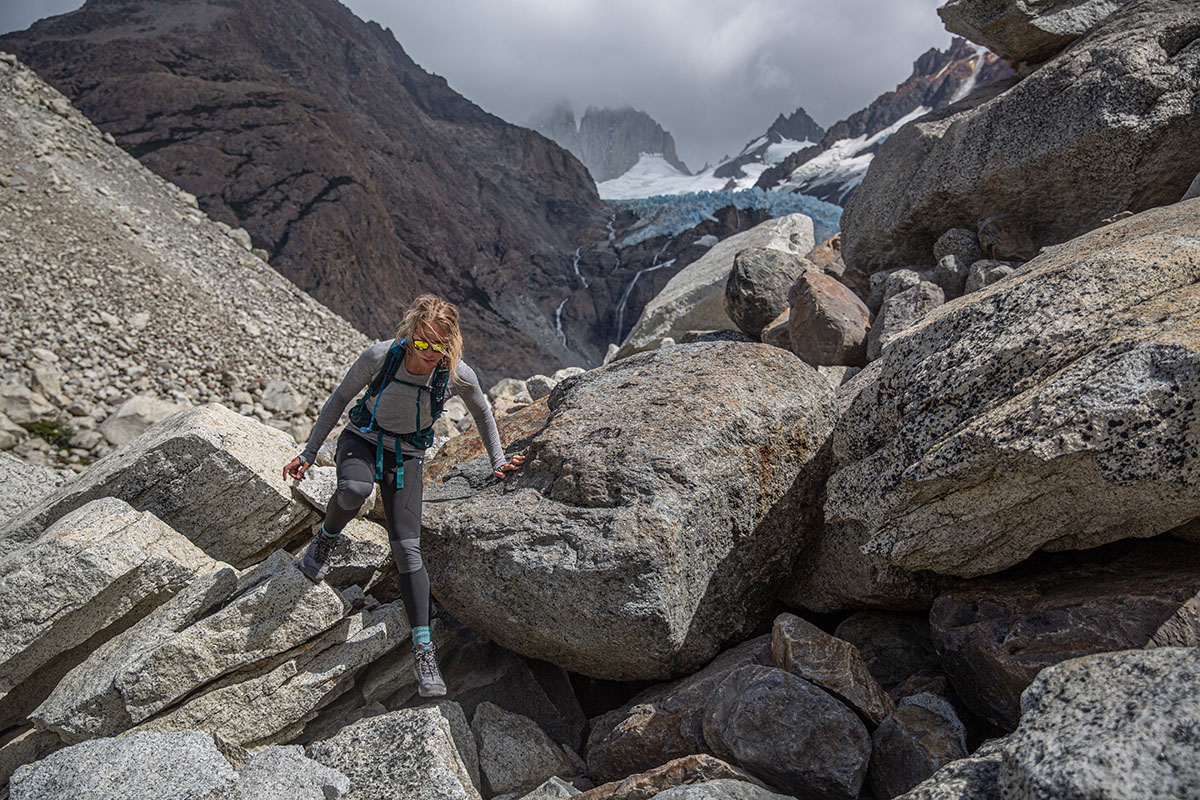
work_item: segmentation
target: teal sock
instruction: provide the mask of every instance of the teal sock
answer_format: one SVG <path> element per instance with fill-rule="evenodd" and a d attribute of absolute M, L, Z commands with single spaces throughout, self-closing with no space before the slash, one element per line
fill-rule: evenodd
<path fill-rule="evenodd" d="M 422 645 L 431 643 L 431 628 L 428 626 L 417 626 L 412 628 L 412 640 L 415 645 Z"/>
<path fill-rule="evenodd" d="M 327 532 L 325 528 L 323 522 L 320 529 L 321 535 L 327 538 L 332 539 L 336 538 L 341 534 L 331 534 Z"/>

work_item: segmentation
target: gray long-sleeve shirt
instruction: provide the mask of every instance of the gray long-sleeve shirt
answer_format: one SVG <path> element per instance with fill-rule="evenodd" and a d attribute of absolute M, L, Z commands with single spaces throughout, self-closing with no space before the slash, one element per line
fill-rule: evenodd
<path fill-rule="evenodd" d="M 382 429 L 402 434 L 411 433 L 429 426 L 432 419 L 431 394 L 403 381 L 429 386 L 434 374 L 416 375 L 409 373 L 402 360 L 395 373 L 395 379 L 388 383 L 379 397 L 375 420 Z M 371 381 L 384 365 L 394 339 L 375 343 L 360 355 L 324 405 L 300 458 L 310 462 L 314 460 L 318 450 L 347 407 Z M 494 469 L 499 469 L 506 461 L 493 415 L 473 369 L 460 360 L 456 372 L 462 383 L 451 379 L 447 385 L 448 392 L 460 393 L 477 426 Z M 401 441 L 401 453 L 419 455 L 424 451 Z M 383 443 L 385 450 L 395 451 L 396 438 L 384 434 Z M 377 434 L 360 434 L 374 443 Z M 418 426 L 418 403 L 420 403 L 420 426 Z M 357 433 L 352 424 L 348 428 Z"/>

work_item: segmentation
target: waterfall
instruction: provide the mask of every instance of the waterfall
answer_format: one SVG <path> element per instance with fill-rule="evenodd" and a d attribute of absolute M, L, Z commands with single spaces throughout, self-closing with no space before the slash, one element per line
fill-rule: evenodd
<path fill-rule="evenodd" d="M 568 346 L 567 338 L 562 326 L 562 319 L 561 317 L 563 308 L 571 297 L 567 297 L 557 306 L 555 314 L 555 322 L 557 335 L 564 347 Z"/>
<path fill-rule="evenodd" d="M 582 246 L 577 248 L 574 255 L 573 266 L 574 272 L 581 282 L 584 289 L 588 289 L 589 285 L 587 279 L 581 274 L 579 268 Z"/>
<path fill-rule="evenodd" d="M 671 259 L 661 265 L 657 262 L 673 241 L 675 237 L 670 237 L 655 255 L 651 266 L 638 271 L 623 292 L 617 311 L 617 339 L 620 344 L 624 312 L 628 298 L 641 275 L 645 273 L 670 266 L 675 263 L 675 259 Z"/>

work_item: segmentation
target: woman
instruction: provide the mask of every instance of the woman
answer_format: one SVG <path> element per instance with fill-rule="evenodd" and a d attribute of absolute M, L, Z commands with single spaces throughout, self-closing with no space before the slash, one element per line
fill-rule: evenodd
<path fill-rule="evenodd" d="M 451 385 L 458 390 L 475 420 L 498 479 L 522 465 L 523 455 L 506 460 L 490 407 L 473 370 L 461 360 L 462 342 L 456 306 L 428 293 L 417 298 L 404 314 L 395 340 L 380 342 L 365 350 L 324 405 L 303 452 L 284 467 L 284 475 L 301 481 L 317 452 L 350 401 L 365 386 L 368 390 L 350 413 L 350 422 L 339 438 L 336 452 L 337 489 L 327 508 L 325 520 L 298 566 L 312 580 L 321 581 L 329 570 L 329 557 L 339 540 L 341 531 L 369 497 L 374 484 L 380 483 L 391 549 L 400 573 L 402 598 L 412 630 L 415 672 L 421 697 L 441 696 L 446 693 L 430 634 L 430 583 L 419 546 L 424 450 L 433 442 L 432 426 Z"/>

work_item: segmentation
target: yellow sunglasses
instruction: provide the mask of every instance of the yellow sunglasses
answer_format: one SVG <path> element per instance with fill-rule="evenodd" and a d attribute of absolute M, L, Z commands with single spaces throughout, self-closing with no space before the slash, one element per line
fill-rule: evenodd
<path fill-rule="evenodd" d="M 448 353 L 448 348 L 445 344 L 427 342 L 423 340 L 414 338 L 411 342 L 414 347 L 421 352 L 432 348 L 436 352 L 445 354 Z"/>

